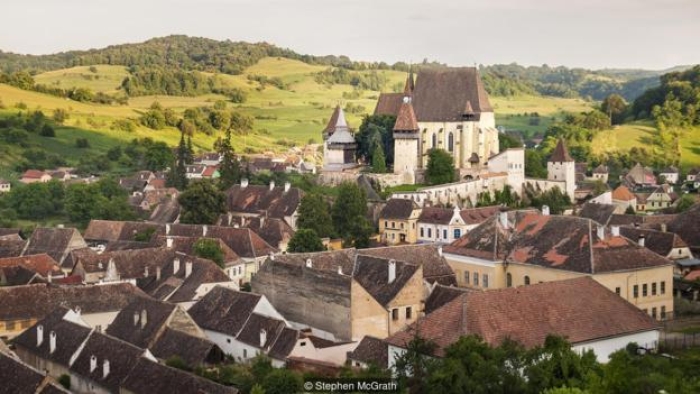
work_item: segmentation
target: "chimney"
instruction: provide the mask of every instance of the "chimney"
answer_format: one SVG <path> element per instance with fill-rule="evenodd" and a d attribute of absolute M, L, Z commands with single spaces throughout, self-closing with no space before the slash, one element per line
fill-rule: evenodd
<path fill-rule="evenodd" d="M 91 355 L 90 360 L 90 373 L 94 372 L 94 371 L 97 367 L 97 359 L 95 355 Z"/>
<path fill-rule="evenodd" d="M 291 183 L 289 182 L 285 182 L 284 187 L 284 191 L 285 193 L 289 191 L 291 187 Z"/>
<path fill-rule="evenodd" d="M 185 265 L 185 278 L 187 278 L 191 275 L 192 271 L 193 262 L 186 262 Z"/>
<path fill-rule="evenodd" d="M 81 316 L 81 307 L 77 306 L 76 306 L 74 310 L 75 313 L 79 316 Z"/>
<path fill-rule="evenodd" d="M 172 236 L 167 236 L 166 239 L 166 247 L 168 248 L 172 248 L 174 240 Z"/>
<path fill-rule="evenodd" d="M 145 278 L 149 276 L 149 270 L 148 266 L 145 266 L 144 272 L 144 276 Z"/>
<path fill-rule="evenodd" d="M 542 211 L 542 215 L 547 216 L 551 215 L 550 214 L 550 209 L 548 205 L 543 205 L 541 211 Z"/>
<path fill-rule="evenodd" d="M 47 275 L 47 279 L 48 283 L 52 283 L 52 274 L 50 270 Z"/>
<path fill-rule="evenodd" d="M 37 331 L 37 347 L 41 346 L 41 345 L 43 342 L 44 333 L 44 329 L 43 325 L 38 325 L 36 329 Z"/>
<path fill-rule="evenodd" d="M 507 213 L 506 211 L 502 211 L 500 212 L 499 213 L 499 221 L 502 228 L 506 229 L 508 228 L 508 218 Z"/>
<path fill-rule="evenodd" d="M 175 258 L 173 262 L 173 274 L 175 274 L 179 271 L 180 267 L 180 260 L 179 258 Z"/>
<path fill-rule="evenodd" d="M 156 268 L 156 280 L 159 281 L 160 281 L 161 277 L 161 267 L 159 266 L 157 267 Z"/>
<path fill-rule="evenodd" d="M 202 236 L 205 237 L 206 237 L 206 236 L 208 232 L 208 227 L 207 225 L 203 225 L 202 230 Z"/>
<path fill-rule="evenodd" d="M 639 246 L 644 247 L 645 245 L 645 237 L 643 234 L 638 237 L 638 242 Z"/>
<path fill-rule="evenodd" d="M 241 181 L 241 188 L 245 188 L 247 187 L 249 182 L 247 178 L 242 178 Z"/>
<path fill-rule="evenodd" d="M 60 229 L 61 229 L 65 228 L 64 224 L 57 224 L 56 227 Z"/>
<path fill-rule="evenodd" d="M 618 226 L 611 226 L 611 230 L 613 238 L 614 237 L 619 237 L 620 235 L 620 227 Z"/>
<path fill-rule="evenodd" d="M 55 331 L 51 331 L 50 334 L 50 344 L 49 346 L 50 354 L 53 354 L 55 350 L 56 346 L 56 335 Z"/>
<path fill-rule="evenodd" d="M 305 264 L 307 268 L 312 268 L 313 266 L 312 260 L 309 258 L 307 258 Z"/>
<path fill-rule="evenodd" d="M 139 317 L 139 313 L 136 311 L 133 316 L 133 322 L 134 326 L 136 326 L 138 325 Z"/>
<path fill-rule="evenodd" d="M 439 256 L 443 256 L 443 252 L 442 245 L 438 245 L 437 250 Z"/>
<path fill-rule="evenodd" d="M 396 278 L 396 262 L 394 259 L 390 259 L 388 265 L 388 283 L 390 284 L 394 282 Z"/>
<path fill-rule="evenodd" d="M 337 271 L 339 275 L 343 275 L 343 271 L 342 266 L 339 265 L 337 269 Z"/>
<path fill-rule="evenodd" d="M 165 224 L 165 234 L 168 235 L 170 234 L 171 226 L 170 224 Z"/>
<path fill-rule="evenodd" d="M 147 313 L 146 309 L 143 309 L 141 312 L 141 319 L 140 324 L 141 322 L 141 328 L 144 329 L 147 324 Z"/>
<path fill-rule="evenodd" d="M 110 365 L 109 361 L 105 359 L 103 363 L 103 378 L 105 378 L 109 375 L 110 371 Z"/>
<path fill-rule="evenodd" d="M 269 190 L 272 191 L 275 187 L 275 181 L 273 180 L 271 180 L 269 186 Z"/>
<path fill-rule="evenodd" d="M 269 256 L 270 260 L 274 261 L 275 260 L 275 256 L 274 253 L 270 252 L 269 251 Z"/>
<path fill-rule="evenodd" d="M 667 232 L 667 225 L 666 223 L 662 223 L 661 226 L 661 231 L 663 232 Z"/>
<path fill-rule="evenodd" d="M 267 333 L 265 329 L 261 329 L 260 332 L 260 348 L 264 348 L 265 344 L 267 341 Z"/>
<path fill-rule="evenodd" d="M 597 236 L 600 240 L 604 240 L 605 238 L 605 227 L 600 225 L 598 226 L 597 227 Z"/>
<path fill-rule="evenodd" d="M 227 215 L 228 223 L 229 227 L 231 224 L 233 219 L 233 215 L 232 212 L 229 212 Z"/>

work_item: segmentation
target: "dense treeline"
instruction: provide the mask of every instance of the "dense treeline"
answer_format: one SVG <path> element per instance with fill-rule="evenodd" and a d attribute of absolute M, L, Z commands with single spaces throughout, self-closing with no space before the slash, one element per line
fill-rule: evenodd
<path fill-rule="evenodd" d="M 652 116 L 654 106 L 663 106 L 672 94 L 671 98 L 681 102 L 683 115 L 692 123 L 696 124 L 700 123 L 700 86 L 700 65 L 699 65 L 685 71 L 679 72 L 671 72 L 660 77 L 661 84 L 646 91 L 633 102 L 632 109 L 633 115 L 638 118 L 648 118 Z"/>
<path fill-rule="evenodd" d="M 167 69 L 159 67 L 150 68 L 138 67 L 130 67 L 130 75 L 125 78 L 121 85 L 122 90 L 129 96 L 156 95 L 189 96 L 194 96 L 211 93 L 218 93 L 228 96 L 233 102 L 240 103 L 244 102 L 247 94 L 241 89 L 228 87 L 216 75 L 208 76 L 198 72 L 192 72 L 175 69 Z"/>
<path fill-rule="evenodd" d="M 0 72 L 0 83 L 4 83 L 25 90 L 30 90 L 65 98 L 81 102 L 92 102 L 100 104 L 110 104 L 117 103 L 123 105 L 127 104 L 128 100 L 125 96 L 111 95 L 101 92 L 94 93 L 92 90 L 85 88 L 76 88 L 74 87 L 66 89 L 54 86 L 50 86 L 42 84 L 36 84 L 34 79 L 31 74 L 25 71 L 17 71 L 7 74 Z"/>

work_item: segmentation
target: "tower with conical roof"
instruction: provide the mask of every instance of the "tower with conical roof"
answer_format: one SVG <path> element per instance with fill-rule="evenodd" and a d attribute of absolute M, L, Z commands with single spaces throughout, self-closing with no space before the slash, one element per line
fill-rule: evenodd
<path fill-rule="evenodd" d="M 404 96 L 402 104 L 400 105 L 393 131 L 394 145 L 394 173 L 412 175 L 420 165 L 420 136 L 418 122 L 411 101 L 411 95 Z"/>
<path fill-rule="evenodd" d="M 355 159 L 357 146 L 354 136 L 348 125 L 342 108 L 338 105 L 335 109 L 330 119 L 328 124 L 322 133 L 324 144 L 324 171 L 341 171 L 345 169 L 355 167 L 357 164 Z"/>
<path fill-rule="evenodd" d="M 567 194 L 568 194 L 572 201 L 574 200 L 574 192 L 576 187 L 575 166 L 575 161 L 570 155 L 563 139 L 559 139 L 558 143 L 549 159 L 547 164 L 548 174 L 548 180 L 555 181 L 564 181 L 566 184 L 565 190 L 561 190 Z"/>

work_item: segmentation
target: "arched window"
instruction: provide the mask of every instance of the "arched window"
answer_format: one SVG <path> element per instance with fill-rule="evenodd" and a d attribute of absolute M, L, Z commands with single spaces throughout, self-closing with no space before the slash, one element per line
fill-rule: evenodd
<path fill-rule="evenodd" d="M 434 132 L 432 135 L 432 148 L 437 148 L 437 136 Z"/>
<path fill-rule="evenodd" d="M 511 273 L 507 273 L 506 278 L 507 283 L 507 287 L 512 287 L 512 275 Z"/>
<path fill-rule="evenodd" d="M 454 148 L 454 136 L 452 132 L 450 132 L 448 136 L 448 150 L 451 152 L 453 152 Z"/>
<path fill-rule="evenodd" d="M 530 280 L 529 276 L 526 275 L 524 278 L 524 284 L 526 285 L 530 285 Z"/>

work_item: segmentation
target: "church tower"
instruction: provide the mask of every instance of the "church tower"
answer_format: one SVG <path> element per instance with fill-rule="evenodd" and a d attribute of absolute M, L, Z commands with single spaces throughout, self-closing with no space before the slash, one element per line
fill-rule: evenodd
<path fill-rule="evenodd" d="M 415 171 L 419 166 L 420 160 L 419 155 L 421 151 L 420 146 L 420 139 L 418 122 L 412 104 L 410 96 L 404 96 L 403 101 L 400 107 L 394 127 L 393 131 L 394 145 L 394 174 L 406 174 L 407 177 L 415 177 Z"/>
<path fill-rule="evenodd" d="M 564 192 L 574 201 L 574 192 L 576 187 L 575 166 L 575 161 L 570 155 L 562 139 L 559 139 L 557 145 L 547 163 L 548 175 L 548 180 L 553 181 L 564 181 L 566 184 Z"/>
<path fill-rule="evenodd" d="M 354 136 L 347 123 L 342 109 L 339 104 L 335 109 L 327 126 L 322 133 L 324 144 L 324 165 L 323 169 L 326 171 L 341 171 L 345 169 L 356 167 L 355 157 L 357 146 Z"/>

